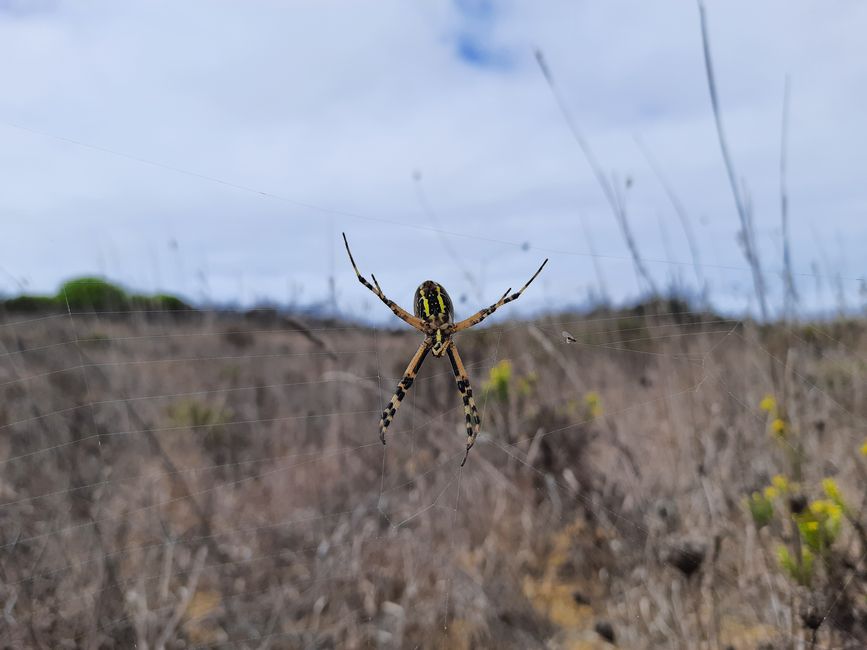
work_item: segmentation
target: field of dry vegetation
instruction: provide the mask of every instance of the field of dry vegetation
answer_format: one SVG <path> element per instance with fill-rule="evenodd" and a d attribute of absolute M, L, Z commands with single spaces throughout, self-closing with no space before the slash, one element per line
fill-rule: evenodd
<path fill-rule="evenodd" d="M 413 332 L 287 318 L 272 312 L 5 316 L 0 327 L 0 643 L 9 648 L 613 648 L 861 648 L 867 644 L 865 472 L 867 338 L 860 322 L 758 326 L 701 313 L 673 313 L 662 303 L 646 313 L 550 316 L 533 322 L 504 322 L 457 336 L 483 414 L 482 433 L 463 470 L 463 410 L 448 363 L 430 357 L 394 421 L 385 448 L 378 440 L 379 413 L 420 340 Z"/>

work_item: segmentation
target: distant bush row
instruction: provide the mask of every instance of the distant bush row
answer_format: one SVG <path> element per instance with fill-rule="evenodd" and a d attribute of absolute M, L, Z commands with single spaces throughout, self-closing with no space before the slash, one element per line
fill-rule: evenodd
<path fill-rule="evenodd" d="M 173 311 L 188 310 L 192 307 L 176 296 L 165 294 L 146 295 L 129 293 L 119 286 L 97 277 L 81 277 L 69 281 L 63 284 L 55 296 L 30 295 L 26 294 L 0 301 L 0 308 L 8 312 L 32 312 L 65 310 L 84 311 L 117 311 L 156 310 Z"/>

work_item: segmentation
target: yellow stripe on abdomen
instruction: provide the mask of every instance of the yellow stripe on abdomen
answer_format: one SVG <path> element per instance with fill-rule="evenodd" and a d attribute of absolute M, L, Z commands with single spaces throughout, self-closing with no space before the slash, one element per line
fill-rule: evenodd
<path fill-rule="evenodd" d="M 437 297 L 442 314 L 446 314 L 447 310 L 444 301 L 441 290 L 441 288 L 438 284 L 436 287 Z"/>

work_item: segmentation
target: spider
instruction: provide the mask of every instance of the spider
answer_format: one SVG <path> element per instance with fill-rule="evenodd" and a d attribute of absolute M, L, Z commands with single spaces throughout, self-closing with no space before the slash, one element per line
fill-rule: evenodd
<path fill-rule="evenodd" d="M 374 275 L 372 275 L 373 285 L 360 273 L 352 255 L 344 232 L 343 238 L 350 261 L 359 281 L 388 306 L 394 314 L 416 329 L 425 334 L 425 338 L 412 358 L 389 403 L 383 411 L 380 422 L 380 440 L 385 444 L 385 433 L 402 401 L 411 387 L 424 360 L 430 351 L 435 357 L 448 356 L 464 406 L 467 432 L 466 452 L 461 463 L 462 468 L 479 432 L 480 420 L 467 373 L 452 337 L 453 334 L 477 325 L 503 305 L 517 299 L 539 274 L 547 263 L 547 258 L 526 284 L 517 292 L 509 295 L 510 287 L 496 303 L 455 324 L 453 302 L 443 286 L 431 280 L 423 282 L 415 292 L 413 316 L 387 297 L 382 291 Z"/>

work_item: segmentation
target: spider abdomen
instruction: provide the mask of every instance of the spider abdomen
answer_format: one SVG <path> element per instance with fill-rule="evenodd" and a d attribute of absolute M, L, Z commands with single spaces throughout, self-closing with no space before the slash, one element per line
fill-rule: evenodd
<path fill-rule="evenodd" d="M 414 314 L 435 327 L 454 322 L 453 305 L 451 299 L 445 289 L 439 284 L 433 281 L 424 281 L 416 291 L 414 303 Z"/>

